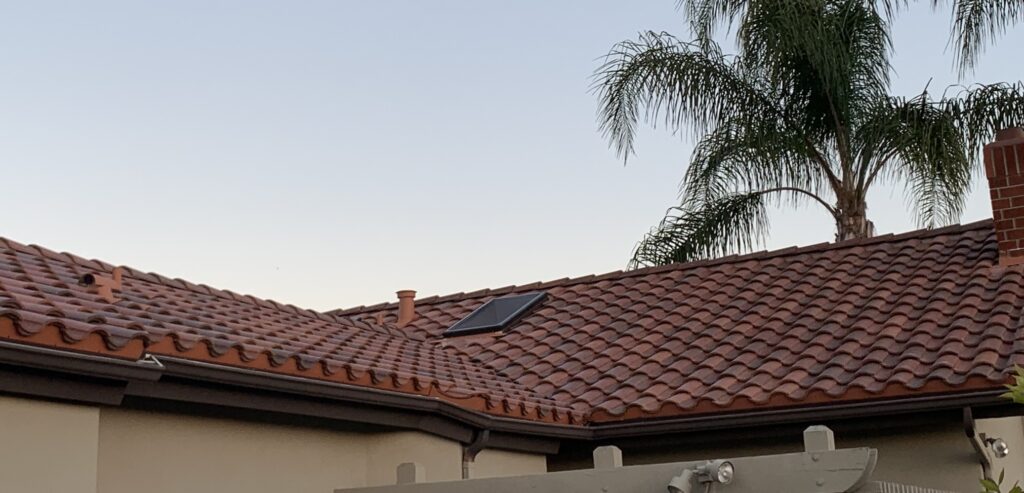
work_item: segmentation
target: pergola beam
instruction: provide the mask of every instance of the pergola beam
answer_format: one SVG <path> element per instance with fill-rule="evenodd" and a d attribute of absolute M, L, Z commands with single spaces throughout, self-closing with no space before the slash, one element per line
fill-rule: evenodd
<path fill-rule="evenodd" d="M 701 483 L 698 471 L 710 461 L 694 461 L 632 466 L 622 466 L 621 451 L 613 447 L 602 447 L 595 451 L 595 468 L 535 475 L 429 483 L 411 483 L 389 486 L 336 490 L 336 493 L 520 493 L 526 491 L 537 493 L 664 493 L 672 480 L 690 470 L 685 476 L 688 485 L 692 475 L 693 493 L 731 493 L 841 493 L 854 492 L 866 484 L 875 467 L 877 451 L 869 448 L 835 449 L 831 429 L 815 425 L 805 432 L 805 451 L 796 453 L 724 459 L 732 464 L 735 472 L 733 479 L 727 484 L 711 482 Z M 408 464 L 401 479 L 409 480 Z"/>

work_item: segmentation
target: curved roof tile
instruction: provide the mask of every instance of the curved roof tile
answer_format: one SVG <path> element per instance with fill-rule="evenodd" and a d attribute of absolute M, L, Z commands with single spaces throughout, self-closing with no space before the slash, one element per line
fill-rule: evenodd
<path fill-rule="evenodd" d="M 1024 337 L 1021 333 L 1024 281 L 1021 269 L 999 267 L 991 220 L 969 225 L 638 270 L 417 299 L 418 318 L 399 330 L 396 305 L 388 303 L 325 314 L 126 268 L 113 304 L 77 281 L 86 273 L 106 275 L 113 265 L 0 239 L 0 338 L 133 360 L 150 353 L 438 399 L 494 416 L 569 425 L 885 399 L 1000 388 L 1014 364 L 1024 364 Z M 539 290 L 549 294 L 540 304 L 501 333 L 442 338 L 443 331 L 495 296 Z"/>
<path fill-rule="evenodd" d="M 535 386 L 572 408 L 588 409 L 591 422 L 614 421 L 875 399 L 888 399 L 1002 387 L 1013 364 L 1023 364 L 1021 314 L 1024 303 L 1024 277 L 1020 269 L 999 267 L 991 220 L 971 224 L 847 242 L 814 246 L 506 288 L 503 293 L 545 290 L 548 296 L 532 312 L 499 334 L 442 339 L 441 332 L 477 307 L 500 294 L 488 290 L 417 300 L 418 319 L 404 329 L 416 337 L 461 349 L 468 355 L 504 354 L 527 364 L 511 364 L 493 368 L 514 381 Z M 357 308 L 332 312 L 360 319 L 380 318 L 387 325 L 394 322 L 394 304 L 367 309 Z M 546 371 L 572 364 L 575 375 Z"/>

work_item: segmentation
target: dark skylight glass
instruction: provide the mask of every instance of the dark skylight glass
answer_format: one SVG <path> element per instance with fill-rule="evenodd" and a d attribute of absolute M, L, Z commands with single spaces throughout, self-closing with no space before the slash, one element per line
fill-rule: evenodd
<path fill-rule="evenodd" d="M 542 300 L 547 294 L 543 292 L 530 293 L 507 296 L 490 300 L 456 323 L 444 332 L 445 336 L 463 335 L 501 330 L 527 310 Z"/>

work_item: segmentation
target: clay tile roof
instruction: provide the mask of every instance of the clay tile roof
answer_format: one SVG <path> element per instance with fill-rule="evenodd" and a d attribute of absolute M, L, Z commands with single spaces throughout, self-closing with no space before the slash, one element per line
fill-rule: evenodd
<path fill-rule="evenodd" d="M 456 348 L 442 348 L 437 344 L 395 329 L 352 318 L 326 314 L 124 268 L 122 284 L 112 304 L 94 290 L 79 283 L 83 275 L 110 276 L 113 265 L 0 239 L 0 339 L 134 360 L 148 354 L 173 357 L 396 392 L 443 400 L 471 410 L 501 417 L 579 425 L 584 418 L 550 397 L 545 397 L 483 365 L 478 364 Z"/>
<path fill-rule="evenodd" d="M 472 410 L 500 417 L 570 425 L 824 405 L 1000 389 L 1014 364 L 1024 364 L 1024 336 L 1021 332 L 1022 268 L 999 268 L 991 220 L 968 225 L 683 264 L 417 299 L 417 319 L 401 330 L 394 326 L 398 306 L 388 303 L 325 314 L 126 268 L 112 302 L 78 281 L 83 275 L 110 276 L 114 265 L 0 239 L 0 339 L 135 360 L 148 354 L 174 357 L 438 399 Z M 496 295 L 543 290 L 548 297 L 501 333 L 442 338 L 442 331 Z"/>
<path fill-rule="evenodd" d="M 999 267 L 991 220 L 977 223 L 841 243 L 819 245 L 514 287 L 416 300 L 417 320 L 402 329 L 413 337 L 455 348 L 510 379 L 587 416 L 590 423 L 901 398 L 1001 388 L 1014 364 L 1024 364 L 1024 336 L 1021 332 L 1021 310 L 1024 305 L 1024 278 L 1020 269 Z M 441 332 L 490 299 L 502 294 L 546 290 L 547 298 L 504 332 L 442 339 Z M 394 324 L 395 304 L 335 311 L 336 315 Z"/>

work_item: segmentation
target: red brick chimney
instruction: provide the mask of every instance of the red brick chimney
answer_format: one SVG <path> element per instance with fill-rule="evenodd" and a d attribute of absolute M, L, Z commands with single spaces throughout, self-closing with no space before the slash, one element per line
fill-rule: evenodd
<path fill-rule="evenodd" d="M 989 183 L 992 204 L 994 223 L 999 252 L 999 264 L 1005 266 L 1024 263 L 1024 128 L 1010 128 L 997 132 L 996 141 L 985 146 L 984 151 L 985 168 Z"/>

